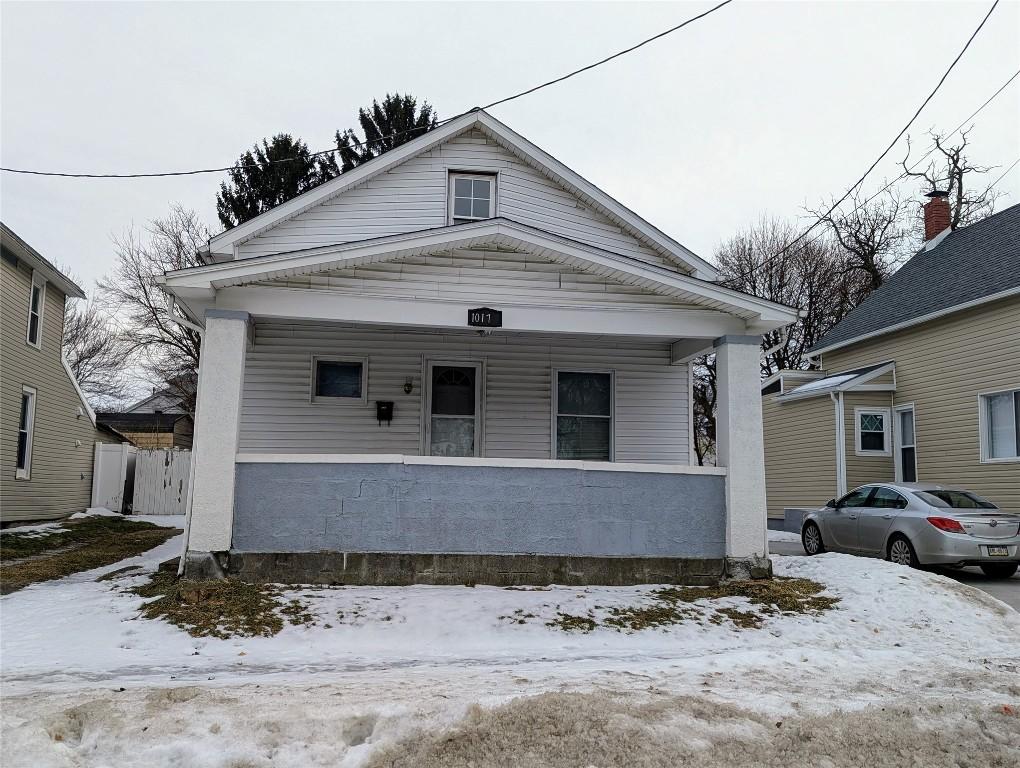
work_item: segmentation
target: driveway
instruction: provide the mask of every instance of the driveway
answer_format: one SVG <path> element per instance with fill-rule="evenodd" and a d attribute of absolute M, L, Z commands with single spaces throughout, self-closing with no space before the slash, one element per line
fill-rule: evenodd
<path fill-rule="evenodd" d="M 970 567 L 961 569 L 952 569 L 938 568 L 935 572 L 979 589 L 1009 605 L 1015 610 L 1020 611 L 1020 571 L 1008 580 L 988 579 L 978 567 Z M 796 556 L 807 556 L 800 542 L 776 541 L 769 541 L 770 553 L 774 554 Z"/>

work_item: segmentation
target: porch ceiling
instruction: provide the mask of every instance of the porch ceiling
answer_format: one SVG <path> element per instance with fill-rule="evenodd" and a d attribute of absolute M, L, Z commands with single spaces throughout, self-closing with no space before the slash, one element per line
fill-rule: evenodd
<path fill-rule="evenodd" d="M 794 322 L 798 314 L 793 309 L 702 280 L 606 251 L 503 218 L 498 218 L 475 223 L 451 226 L 405 234 L 252 258 L 169 272 L 162 280 L 166 291 L 194 309 L 203 306 L 220 305 L 217 295 L 259 282 L 361 266 L 411 257 L 437 255 L 454 249 L 488 247 L 511 249 L 674 299 L 679 303 L 742 320 L 742 328 L 724 328 L 723 332 L 762 332 Z"/>

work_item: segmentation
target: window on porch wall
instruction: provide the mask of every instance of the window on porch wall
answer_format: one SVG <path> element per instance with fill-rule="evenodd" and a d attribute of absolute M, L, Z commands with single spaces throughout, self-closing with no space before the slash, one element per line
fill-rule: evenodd
<path fill-rule="evenodd" d="M 557 373 L 556 444 L 556 459 L 612 461 L 612 403 L 613 397 L 612 374 L 607 372 L 568 372 L 562 371 Z"/>

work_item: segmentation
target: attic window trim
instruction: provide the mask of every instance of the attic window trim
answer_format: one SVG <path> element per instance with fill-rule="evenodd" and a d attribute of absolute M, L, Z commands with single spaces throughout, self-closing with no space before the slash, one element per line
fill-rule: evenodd
<path fill-rule="evenodd" d="M 499 173 L 486 171 L 449 169 L 447 189 L 448 224 L 452 225 L 490 219 L 498 217 L 498 204 Z M 458 179 L 485 181 L 489 183 L 489 198 L 488 215 L 484 216 L 468 215 L 457 215 L 455 211 L 458 196 L 456 192 L 456 183 Z M 460 198 L 470 200 L 473 208 L 475 202 L 481 200 L 473 195 Z"/>

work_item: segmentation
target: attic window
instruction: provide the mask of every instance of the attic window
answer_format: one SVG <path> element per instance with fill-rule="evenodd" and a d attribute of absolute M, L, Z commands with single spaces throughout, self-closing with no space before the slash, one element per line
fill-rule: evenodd
<path fill-rule="evenodd" d="M 457 173 L 450 175 L 449 202 L 450 223 L 456 224 L 493 218 L 495 209 L 495 176 L 490 175 Z"/>

